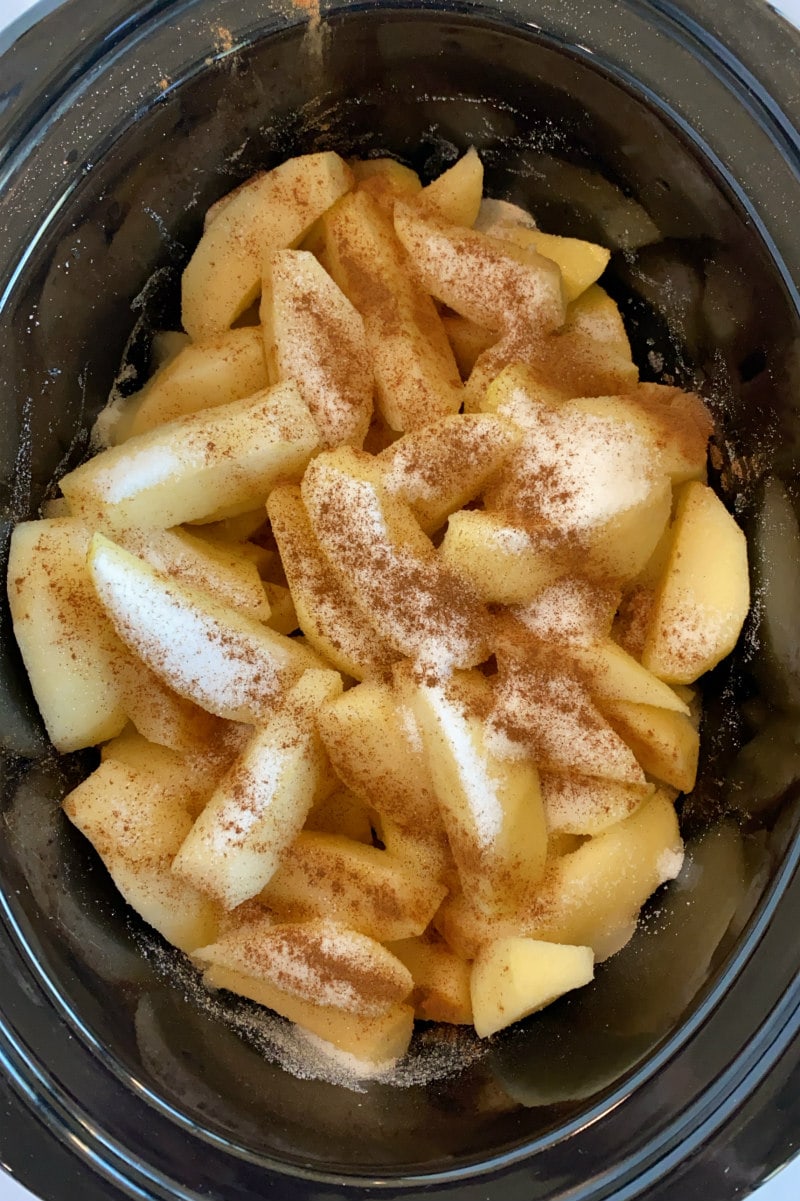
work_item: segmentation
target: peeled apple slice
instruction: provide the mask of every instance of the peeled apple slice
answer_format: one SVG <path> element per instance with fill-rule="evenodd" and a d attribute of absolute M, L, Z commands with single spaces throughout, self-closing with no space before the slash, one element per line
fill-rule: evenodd
<path fill-rule="evenodd" d="M 558 944 L 520 937 L 498 939 L 482 950 L 473 965 L 471 977 L 471 993 L 474 1023 L 477 1034 L 483 1038 L 548 1005 L 566 992 L 589 983 L 594 976 L 594 955 L 590 947 Z"/>
<path fill-rule="evenodd" d="M 735 646 L 749 608 L 750 598 L 746 539 L 744 534 L 712 489 L 700 482 L 693 481 L 686 484 L 678 499 L 671 548 L 665 570 L 657 592 L 642 656 L 642 664 L 655 675 L 670 683 L 689 684 L 721 661 Z"/>

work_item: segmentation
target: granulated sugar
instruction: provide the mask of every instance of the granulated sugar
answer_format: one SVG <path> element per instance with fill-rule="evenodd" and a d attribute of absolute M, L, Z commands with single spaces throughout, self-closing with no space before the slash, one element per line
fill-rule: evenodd
<path fill-rule="evenodd" d="M 369 1065 L 337 1050 L 269 1010 L 224 991 L 212 992 L 205 988 L 199 974 L 181 953 L 166 945 L 154 933 L 137 931 L 137 942 L 156 973 L 204 1014 L 235 1032 L 259 1054 L 299 1079 L 322 1081 L 363 1093 L 372 1080 L 400 1088 L 422 1086 L 455 1075 L 471 1066 L 487 1052 L 488 1044 L 479 1040 L 471 1027 L 436 1025 L 417 1027 L 408 1053 L 399 1060 L 379 1065 Z"/>

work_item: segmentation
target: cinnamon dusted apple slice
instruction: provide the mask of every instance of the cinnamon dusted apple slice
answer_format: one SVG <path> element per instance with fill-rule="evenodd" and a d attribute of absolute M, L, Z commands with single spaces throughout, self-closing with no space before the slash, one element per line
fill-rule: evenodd
<path fill-rule="evenodd" d="M 198 344 L 188 343 L 153 376 L 140 391 L 127 399 L 118 411 L 118 418 L 113 427 L 111 440 L 114 444 L 185 415 L 243 399 L 267 387 L 269 383 L 262 341 L 258 327 L 245 327 L 224 332 Z"/>
<path fill-rule="evenodd" d="M 160 678 L 176 692 L 218 716 L 259 725 L 269 718 L 289 687 L 308 668 L 318 666 L 318 661 L 310 650 L 211 598 L 208 594 L 162 576 L 143 561 L 97 533 L 90 543 L 88 563 L 95 592 L 121 639 Z"/>
<path fill-rule="evenodd" d="M 253 397 L 178 419 L 104 451 L 66 475 L 60 483 L 76 515 L 104 528 L 164 528 L 195 520 L 212 520 L 244 513 L 265 502 L 275 483 L 297 479 L 320 442 L 317 428 L 294 383 L 290 381 Z"/>
<path fill-rule="evenodd" d="M 259 621 L 269 621 L 271 610 L 269 601 L 255 563 L 237 551 L 235 544 L 214 543 L 179 528 L 167 530 L 129 528 L 118 533 L 117 541 L 125 549 L 143 559 L 160 572 L 194 587 L 208 592 L 218 600 Z"/>
<path fill-rule="evenodd" d="M 652 455 L 675 486 L 693 479 L 704 483 L 706 479 L 708 441 L 713 429 L 713 419 L 700 396 L 677 388 L 646 383 L 621 396 L 589 397 L 571 402 L 576 410 L 596 415 L 610 414 L 636 426 L 652 446 Z"/>
<path fill-rule="evenodd" d="M 411 974 L 401 962 L 377 941 L 332 920 L 320 919 L 302 923 L 275 923 L 268 917 L 232 931 L 214 943 L 196 950 L 192 957 L 200 966 L 225 968 L 264 982 L 303 1002 L 369 1018 L 387 1013 L 407 998 L 413 986 Z"/>
<path fill-rule="evenodd" d="M 213 214 L 182 276 L 182 318 L 184 327 L 195 342 L 229 328 L 233 322 L 258 297 L 264 255 L 268 247 L 281 248 L 297 244 L 312 225 L 352 185 L 352 174 L 343 160 L 332 151 L 291 158 L 271 171 L 254 176 L 232 194 Z"/>
<path fill-rule="evenodd" d="M 444 220 L 455 225 L 473 226 L 480 212 L 483 188 L 483 165 L 475 148 L 471 147 L 453 166 L 443 172 L 417 195 L 416 202 L 425 210 L 431 211 Z"/>
<path fill-rule="evenodd" d="M 654 790 L 654 785 L 646 783 L 638 784 L 626 784 L 611 780 L 586 776 L 572 772 L 558 773 L 541 771 L 540 776 L 541 791 L 549 830 L 553 832 L 580 835 L 596 835 L 631 815 Z"/>
<path fill-rule="evenodd" d="M 450 516 L 440 551 L 441 560 L 468 584 L 483 602 L 518 606 L 528 602 L 554 581 L 566 569 L 564 559 L 546 546 L 538 545 L 535 536 L 519 525 L 509 521 L 500 513 L 481 510 L 462 510 Z"/>
<path fill-rule="evenodd" d="M 437 800 L 463 888 L 479 909 L 492 913 L 514 913 L 523 897 L 541 880 L 546 853 L 547 837 L 536 766 L 529 757 L 502 758 L 493 750 L 486 735 L 485 716 L 491 704 L 488 683 L 480 673 L 458 673 L 446 684 L 417 683 L 409 673 L 399 672 L 395 674 L 399 694 L 417 718 Z"/>
<path fill-rule="evenodd" d="M 117 887 L 131 906 L 169 941 L 184 951 L 190 951 L 217 936 L 218 908 L 201 893 L 175 877 L 170 870 L 172 858 L 191 826 L 192 820 L 179 793 L 163 786 L 152 772 L 139 771 L 109 757 L 98 769 L 64 799 L 63 808 L 68 817 L 88 838 L 108 869 Z"/>
<path fill-rule="evenodd" d="M 443 220 L 431 213 L 421 211 L 415 203 L 399 201 L 395 206 L 395 229 L 408 254 L 413 271 L 429 293 L 458 313 L 494 332 L 501 333 L 520 325 L 540 336 L 560 327 L 564 323 L 565 311 L 560 272 L 556 264 L 537 253 Z"/>
<path fill-rule="evenodd" d="M 11 536 L 7 582 L 12 622 L 33 692 L 52 743 L 63 753 L 105 740 L 120 732 L 126 721 L 124 699 L 115 665 L 126 653 L 95 592 L 85 566 L 91 536 L 87 526 L 69 516 L 19 523 Z"/>
<path fill-rule="evenodd" d="M 412 937 L 424 931 L 445 896 L 446 888 L 436 878 L 385 850 L 335 834 L 301 831 L 286 851 L 276 872 L 260 895 L 260 900 L 279 920 L 302 921 L 322 917 L 331 918 L 354 930 L 384 942 Z"/>
<path fill-rule="evenodd" d="M 326 777 L 325 753 L 316 728 L 316 715 L 323 702 L 340 692 L 343 684 L 337 671 L 310 670 L 299 679 L 264 729 L 257 731 L 217 787 L 177 853 L 172 869 L 178 876 L 220 902 L 227 911 L 260 893 L 277 870 L 281 859 L 303 825 Z"/>
<path fill-rule="evenodd" d="M 442 669 L 473 666 L 486 656 L 487 613 L 476 597 L 440 559 L 406 505 L 391 497 L 383 486 L 379 468 L 371 456 L 344 447 L 318 456 L 305 471 L 301 491 L 316 537 L 335 570 L 357 590 L 372 617 L 376 630 L 397 652 Z"/>
<path fill-rule="evenodd" d="M 386 638 L 379 633 L 370 613 L 346 578 L 336 571 L 322 552 L 302 500 L 300 488 L 286 485 L 274 489 L 266 505 L 301 629 L 316 651 L 340 670 L 357 679 L 379 673 L 399 657 Z"/>
<path fill-rule="evenodd" d="M 215 788 L 251 734 L 250 728 L 213 719 L 216 724 L 212 734 L 203 742 L 199 741 L 189 750 L 177 751 L 165 745 L 152 742 L 130 727 L 104 745 L 101 750 L 101 761 L 111 759 L 123 764 L 139 774 L 152 775 L 164 791 L 175 795 L 193 820 L 201 812 Z"/>
<path fill-rule="evenodd" d="M 371 197 L 362 191 L 345 196 L 324 219 L 328 264 L 333 278 L 364 318 L 367 342 L 375 376 L 377 406 L 390 427 L 398 432 L 418 428 L 439 417 L 459 411 L 464 396 L 460 376 L 434 302 L 412 276 L 391 220 Z"/>
<path fill-rule="evenodd" d="M 625 327 L 616 303 L 595 283 L 568 305 L 563 325 L 544 338 L 522 325 L 515 325 L 479 357 L 467 382 L 465 404 L 468 410 L 480 407 L 487 388 L 504 368 L 515 363 L 523 363 L 542 387 L 569 397 L 606 396 L 629 392 L 637 386 L 638 370 L 632 359 Z"/>
<path fill-rule="evenodd" d="M 506 937 L 492 942 L 482 949 L 471 970 L 471 996 L 476 1034 L 483 1039 L 546 1006 L 567 992 L 588 984 L 594 977 L 594 955 L 590 947 L 559 944 L 520 937 Z"/>
<path fill-rule="evenodd" d="M 370 1067 L 388 1068 L 408 1050 L 413 1030 L 414 1010 L 408 1004 L 400 1003 L 383 1013 L 370 1017 L 303 1000 L 269 982 L 232 969 L 213 964 L 204 971 L 203 982 L 210 990 L 223 989 L 251 1000 L 274 1011 L 295 1024 L 300 1030 L 308 1033 Z"/>
<path fill-rule="evenodd" d="M 576 575 L 570 575 L 544 588 L 527 604 L 515 606 L 511 611 L 512 616 L 541 644 L 589 647 L 610 637 L 614 618 L 620 604 L 621 590 L 613 585 Z"/>
<path fill-rule="evenodd" d="M 610 259 L 610 251 L 605 247 L 580 239 L 549 234 L 539 230 L 501 220 L 497 225 L 484 231 L 495 237 L 506 240 L 524 249 L 531 248 L 541 255 L 555 262 L 560 269 L 565 297 L 568 303 L 576 299 L 600 278 Z"/>
<path fill-rule="evenodd" d="M 690 708 L 672 688 L 650 672 L 611 639 L 606 639 L 590 645 L 572 647 L 569 656 L 581 669 L 587 680 L 590 691 L 597 698 L 632 702 L 688 714 Z"/>
<path fill-rule="evenodd" d="M 453 352 L 462 380 L 468 380 L 479 357 L 497 342 L 498 336 L 487 328 L 456 314 L 445 313 L 442 317 L 442 322 Z"/>
<path fill-rule="evenodd" d="M 470 964 L 450 950 L 444 942 L 433 934 L 388 943 L 388 949 L 402 961 L 412 974 L 414 985 L 414 999 L 416 1016 L 422 1020 L 468 1025 L 473 1023 L 473 1012 L 470 991 Z"/>
<path fill-rule="evenodd" d="M 503 512 L 523 527 L 536 529 L 559 545 L 568 539 L 574 549 L 580 548 L 582 570 L 605 580 L 632 579 L 649 559 L 669 519 L 671 496 L 670 480 L 653 461 L 651 444 L 633 424 L 614 415 L 590 415 L 566 401 L 557 407 L 530 403 L 516 417 L 524 429 L 523 442 L 508 458 L 503 474 L 487 489 L 484 500 L 487 510 Z"/>
<path fill-rule="evenodd" d="M 360 447 L 368 430 L 372 413 L 373 373 L 361 316 L 312 254 L 306 251 L 275 251 L 265 262 L 265 284 L 261 312 L 267 361 L 274 362 L 276 380 L 294 379 L 319 429 L 323 446 L 331 448 L 344 443 Z"/>
<path fill-rule="evenodd" d="M 382 839 L 390 853 L 429 878 L 438 879 L 447 871 L 451 861 L 445 831 L 437 807 L 432 779 L 423 752 L 422 740 L 412 712 L 390 687 L 378 681 L 367 681 L 347 691 L 320 709 L 318 725 L 331 762 L 340 779 L 368 806 L 380 815 Z"/>
<path fill-rule="evenodd" d="M 500 745 L 520 746 L 542 767 L 556 771 L 573 771 L 626 784 L 640 785 L 644 783 L 644 774 L 629 746 L 612 727 L 594 703 L 586 686 L 576 673 L 565 666 L 560 652 L 555 647 L 548 653 L 528 658 L 506 657 L 498 647 L 499 672 L 494 692 L 494 700 L 487 726 Z"/>
<path fill-rule="evenodd" d="M 699 752 L 699 735 L 694 721 L 687 713 L 621 700 L 604 700 L 600 702 L 608 719 L 634 753 L 644 770 L 657 779 L 683 792 L 690 792 L 696 781 Z"/>
<path fill-rule="evenodd" d="M 379 454 L 378 463 L 383 473 L 383 484 L 389 494 L 410 505 L 423 530 L 430 533 L 438 529 L 448 517 L 478 495 L 489 481 L 501 468 L 510 451 L 521 441 L 521 431 L 511 423 L 488 413 L 445 417 L 405 435 Z"/>
<path fill-rule="evenodd" d="M 748 611 L 750 598 L 746 540 L 743 533 L 714 492 L 704 484 L 694 481 L 685 485 L 678 498 L 666 565 L 655 596 L 642 656 L 643 664 L 655 674 L 672 683 L 688 684 L 713 667 L 734 648 Z"/>
<path fill-rule="evenodd" d="M 352 160 L 350 164 L 356 183 L 354 190 L 368 194 L 378 205 L 383 213 L 391 220 L 395 201 L 401 197 L 412 197 L 421 191 L 422 183 L 417 173 L 410 168 L 391 158 L 381 157 L 376 159 L 362 160 Z"/>
<path fill-rule="evenodd" d="M 635 930 L 641 906 L 661 884 L 678 876 L 683 862 L 683 845 L 674 808 L 667 795 L 657 792 L 626 818 L 601 833 L 582 842 L 578 848 L 549 861 L 546 872 L 536 890 L 530 894 L 526 911 L 511 918 L 483 913 L 466 893 L 454 894 L 445 901 L 437 921 L 450 947 L 469 960 L 480 954 L 481 949 L 500 937 L 522 936 L 550 942 L 591 947 L 598 963 L 626 945 Z"/>

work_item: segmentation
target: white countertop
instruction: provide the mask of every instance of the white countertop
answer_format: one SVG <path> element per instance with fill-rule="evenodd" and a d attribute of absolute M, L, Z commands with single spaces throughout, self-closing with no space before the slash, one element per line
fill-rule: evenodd
<path fill-rule="evenodd" d="M 12 37 L 19 35 L 31 22 L 57 7 L 61 0 L 0 0 L 0 52 Z M 789 1167 L 779 1173 L 752 1196 L 751 1201 L 796 1201 L 800 1196 L 800 1156 Z M 35 1201 L 34 1196 L 0 1171 L 0 1201 Z M 794 21 L 800 28 L 800 0 L 772 0 L 772 6 Z M 714 1197 L 713 1201 L 723 1201 Z"/>

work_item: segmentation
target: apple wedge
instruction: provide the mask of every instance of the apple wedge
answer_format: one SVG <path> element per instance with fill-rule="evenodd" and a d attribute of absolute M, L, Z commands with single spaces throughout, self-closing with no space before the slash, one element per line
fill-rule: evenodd
<path fill-rule="evenodd" d="M 398 432 L 418 428 L 439 417 L 459 411 L 464 396 L 461 379 L 440 318 L 432 300 L 411 275 L 391 220 L 366 192 L 354 192 L 342 200 L 323 220 L 331 275 L 364 319 L 367 343 L 375 374 L 377 406 L 390 427 Z"/>
<path fill-rule="evenodd" d="M 300 488 L 287 485 L 274 488 L 266 505 L 301 629 L 316 651 L 344 673 L 358 679 L 380 673 L 400 655 L 379 632 L 368 609 L 361 601 L 352 585 L 334 569 L 322 551 L 303 503 Z"/>
<path fill-rule="evenodd" d="M 216 937 L 219 913 L 216 906 L 201 893 L 173 876 L 170 870 L 171 860 L 191 826 L 191 819 L 179 794 L 162 786 L 152 773 L 134 769 L 110 757 L 90 776 L 64 799 L 63 808 L 68 817 L 93 845 L 123 896 L 136 911 L 171 943 L 185 951 L 190 951 Z"/>
<path fill-rule="evenodd" d="M 360 447 L 367 432 L 372 414 L 373 372 L 361 316 L 313 255 L 306 251 L 281 250 L 273 253 L 265 262 L 265 281 L 261 313 L 267 362 L 274 362 L 276 381 L 294 380 L 318 427 L 323 446 L 331 448 L 344 443 Z"/>
<path fill-rule="evenodd" d="M 555 773 L 542 771 L 539 776 L 549 832 L 579 835 L 597 835 L 630 816 L 654 790 L 654 784 L 626 784 L 611 780 L 595 778 L 575 773 Z"/>
<path fill-rule="evenodd" d="M 345 447 L 322 453 L 308 465 L 300 490 L 320 547 L 339 575 L 357 590 L 379 634 L 399 653 L 443 669 L 449 665 L 469 668 L 484 659 L 488 615 L 472 591 L 444 564 L 406 506 L 387 493 L 378 467 L 372 456 Z"/>
<path fill-rule="evenodd" d="M 151 378 L 141 390 L 127 399 L 112 430 L 112 442 L 116 444 L 183 416 L 248 397 L 268 386 L 269 382 L 260 329 L 253 327 L 245 327 L 224 332 L 197 344 L 189 343 Z"/>
<path fill-rule="evenodd" d="M 214 543 L 178 528 L 168 530 L 128 528 L 119 532 L 117 538 L 119 545 L 147 562 L 158 571 L 188 585 L 208 592 L 218 600 L 257 620 L 264 622 L 270 619 L 271 609 L 265 588 L 254 563 L 236 550 L 235 544 Z"/>
<path fill-rule="evenodd" d="M 509 453 L 521 440 L 521 432 L 510 423 L 490 414 L 471 414 L 446 417 L 406 434 L 380 453 L 377 460 L 383 474 L 383 484 L 389 494 L 410 505 L 416 518 L 427 533 L 435 532 L 450 515 L 476 497 L 502 466 Z"/>
<path fill-rule="evenodd" d="M 98 743 L 119 733 L 126 721 L 124 698 L 116 666 L 127 654 L 96 595 L 85 564 L 91 536 L 85 525 L 69 516 L 19 523 L 11 536 L 7 578 L 8 596 L 14 632 L 41 715 L 53 744 L 63 753 Z"/>
<path fill-rule="evenodd" d="M 104 451 L 64 476 L 60 484 L 75 513 L 92 524 L 113 530 L 135 526 L 161 529 L 189 521 L 211 521 L 247 512 L 264 503 L 276 482 L 297 480 L 320 441 L 317 428 L 294 383 L 290 381 L 249 398 L 175 420 Z"/>
<path fill-rule="evenodd" d="M 500 513 L 468 509 L 455 512 L 450 516 L 439 553 L 443 562 L 468 585 L 483 602 L 511 605 L 520 605 L 530 601 L 562 574 L 565 566 L 556 554 L 538 545 L 535 537 L 522 527 L 507 520 Z"/>
<path fill-rule="evenodd" d="M 286 248 L 299 242 L 312 225 L 352 185 L 352 174 L 343 160 L 333 151 L 293 157 L 271 171 L 253 177 L 227 198 L 208 224 L 182 276 L 182 317 L 184 328 L 196 342 L 229 328 L 233 322 L 258 296 L 261 284 L 262 262 L 267 248 Z"/>
<path fill-rule="evenodd" d="M 97 596 L 122 640 L 155 674 L 178 693 L 220 717 L 257 725 L 267 721 L 289 688 L 306 669 L 320 665 L 313 653 L 298 643 L 216 601 L 206 593 L 172 581 L 103 536 L 95 534 L 89 547 L 89 569 Z"/>
<path fill-rule="evenodd" d="M 492 710 L 488 718 L 488 728 L 500 745 L 524 749 L 541 767 L 554 771 L 572 771 L 625 784 L 644 784 L 644 774 L 631 749 L 604 717 L 592 699 L 586 684 L 564 664 L 562 657 L 556 648 L 542 658 L 525 659 L 498 654 L 500 668 L 495 686 Z"/>
<path fill-rule="evenodd" d="M 302 923 L 275 923 L 268 917 L 237 929 L 193 953 L 193 959 L 202 967 L 214 966 L 238 972 L 272 985 L 300 1001 L 368 1018 L 387 1013 L 407 998 L 413 986 L 411 974 L 401 962 L 377 941 L 326 918 Z"/>
<path fill-rule="evenodd" d="M 422 1020 L 471 1025 L 474 1021 L 470 991 L 470 964 L 452 952 L 441 939 L 426 935 L 389 943 L 388 948 L 411 972 L 414 984 L 414 1000 L 416 1016 Z"/>
<path fill-rule="evenodd" d="M 691 792 L 696 780 L 699 752 L 699 734 L 695 723 L 687 713 L 629 701 L 608 699 L 599 702 L 608 719 L 633 752 L 644 770 L 657 779 L 683 792 Z"/>
<path fill-rule="evenodd" d="M 641 661 L 654 674 L 671 683 L 689 684 L 721 661 L 735 646 L 749 608 L 750 596 L 746 538 L 743 533 L 714 492 L 703 483 L 692 481 L 685 485 L 678 498 L 668 559 L 656 593 Z"/>
<path fill-rule="evenodd" d="M 436 797 L 462 885 L 477 907 L 491 913 L 515 912 L 524 896 L 536 887 L 544 870 L 547 836 L 537 770 L 531 758 L 501 758 L 490 748 L 481 714 L 488 700 L 486 682 L 479 673 L 461 673 L 445 685 L 418 684 L 406 673 L 396 674 L 401 697 L 417 718 Z"/>
<path fill-rule="evenodd" d="M 482 949 L 472 967 L 470 987 L 475 1030 L 479 1037 L 485 1038 L 550 1004 L 565 993 L 588 984 L 594 977 L 594 955 L 590 947 L 565 945 L 520 937 L 501 938 Z"/>
<path fill-rule="evenodd" d="M 212 963 L 204 973 L 203 982 L 210 989 L 223 989 L 250 999 L 290 1020 L 300 1029 L 314 1035 L 335 1050 L 344 1053 L 369 1066 L 388 1066 L 402 1056 L 408 1048 L 413 1030 L 414 1010 L 409 1005 L 400 1003 L 383 1013 L 370 1017 L 303 1000 L 264 980 Z"/>
<path fill-rule="evenodd" d="M 228 911 L 259 893 L 274 875 L 285 852 L 301 829 L 325 778 L 325 754 L 316 727 L 316 715 L 323 702 L 341 692 L 342 682 L 338 672 L 311 669 L 293 686 L 282 705 L 264 728 L 256 732 L 216 789 L 175 856 L 173 871 L 181 878 L 216 899 Z"/>
<path fill-rule="evenodd" d="M 418 204 L 447 222 L 468 227 L 473 226 L 479 214 L 482 199 L 484 170 L 481 160 L 473 145 L 458 161 L 419 192 L 416 198 Z"/>
<path fill-rule="evenodd" d="M 384 943 L 421 934 L 429 924 L 446 893 L 445 885 L 389 852 L 336 834 L 302 831 L 284 853 L 280 865 L 260 895 L 259 900 L 281 921 L 307 921 L 314 918 L 327 917 Z"/>
<path fill-rule="evenodd" d="M 432 778 L 425 758 L 420 734 L 412 714 L 396 691 L 382 682 L 366 681 L 327 704 L 320 711 L 318 725 L 331 762 L 338 776 L 362 801 L 380 816 L 383 840 L 391 853 L 429 877 L 440 878 L 450 863 L 447 839 L 437 806 Z"/>
<path fill-rule="evenodd" d="M 560 327 L 564 323 L 565 310 L 560 271 L 554 263 L 530 249 L 522 249 L 512 244 L 443 220 L 433 212 L 423 211 L 415 202 L 399 201 L 395 206 L 395 229 L 408 254 L 412 268 L 423 287 L 439 301 L 461 315 L 499 334 L 519 325 L 541 336 Z"/>

